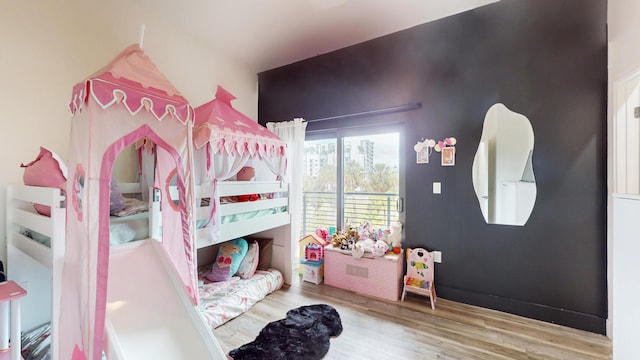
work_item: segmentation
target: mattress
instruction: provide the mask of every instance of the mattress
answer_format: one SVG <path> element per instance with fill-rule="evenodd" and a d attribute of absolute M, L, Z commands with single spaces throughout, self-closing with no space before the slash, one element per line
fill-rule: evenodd
<path fill-rule="evenodd" d="M 203 276 L 210 268 L 210 266 L 200 267 L 198 274 L 199 280 L 198 280 L 200 304 L 199 308 L 208 325 L 213 329 L 238 316 L 251 308 L 254 304 L 263 299 L 269 294 L 281 288 L 284 283 L 283 275 L 277 269 L 270 269 L 266 271 L 257 270 L 254 276 L 249 279 L 244 279 L 234 276 L 231 280 L 224 282 L 211 282 Z"/>
<path fill-rule="evenodd" d="M 287 211 L 287 207 L 279 207 L 277 208 L 271 208 L 259 210 L 250 211 L 237 214 L 221 216 L 221 223 L 224 224 L 251 219 L 263 216 L 275 214 Z M 196 228 L 203 228 L 208 221 L 208 219 L 199 219 L 196 223 Z"/>
<path fill-rule="evenodd" d="M 221 223 L 224 224 L 229 223 L 246 220 L 258 217 L 279 213 L 287 211 L 287 207 L 281 207 L 277 208 L 271 208 L 246 212 L 232 215 L 221 216 Z"/>
<path fill-rule="evenodd" d="M 114 216 L 110 217 L 110 245 L 117 245 L 131 241 L 149 238 L 149 212 L 145 212 L 121 217 L 116 217 Z"/>

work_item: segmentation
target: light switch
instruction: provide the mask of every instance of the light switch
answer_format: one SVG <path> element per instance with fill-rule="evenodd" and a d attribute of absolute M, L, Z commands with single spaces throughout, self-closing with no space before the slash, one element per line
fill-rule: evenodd
<path fill-rule="evenodd" d="M 439 182 L 433 182 L 433 194 L 441 194 L 441 183 Z"/>

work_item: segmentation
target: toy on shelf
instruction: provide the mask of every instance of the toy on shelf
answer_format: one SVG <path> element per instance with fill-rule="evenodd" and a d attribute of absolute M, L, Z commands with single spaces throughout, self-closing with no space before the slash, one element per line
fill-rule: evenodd
<path fill-rule="evenodd" d="M 364 257 L 380 257 L 389 254 L 400 254 L 402 251 L 401 245 L 402 231 L 402 223 L 398 222 L 391 223 L 391 227 L 386 229 L 375 229 L 371 222 L 365 222 L 360 226 L 355 226 L 347 223 L 344 229 L 330 235 L 332 247 L 346 252 L 350 252 L 353 257 L 357 259 Z"/>
<path fill-rule="evenodd" d="M 401 252 L 402 225 L 402 223 L 398 222 L 393 222 L 390 226 L 389 242 L 392 249 L 393 253 L 398 254 Z"/>
<path fill-rule="evenodd" d="M 312 261 L 318 261 L 324 259 L 324 246 L 322 246 L 318 244 L 310 244 L 305 247 L 305 260 Z"/>
<path fill-rule="evenodd" d="M 377 240 L 373 247 L 372 252 L 373 256 L 379 257 L 384 256 L 388 250 L 388 246 L 386 242 L 383 240 Z"/>
<path fill-rule="evenodd" d="M 321 247 L 328 245 L 328 241 L 327 241 L 319 235 L 317 231 L 313 233 L 309 233 L 298 240 L 299 254 L 299 259 L 301 260 L 305 259 L 305 250 L 308 245 L 315 244 Z M 302 278 L 304 269 L 301 261 L 299 268 L 298 274 Z"/>
<path fill-rule="evenodd" d="M 317 235 L 321 238 L 326 240 L 329 236 L 329 230 L 325 227 L 318 227 L 316 230 L 316 235 Z"/>
<path fill-rule="evenodd" d="M 365 249 L 363 245 L 359 242 L 355 244 L 354 245 L 352 249 L 352 255 L 355 259 L 359 259 L 362 258 L 365 252 Z"/>

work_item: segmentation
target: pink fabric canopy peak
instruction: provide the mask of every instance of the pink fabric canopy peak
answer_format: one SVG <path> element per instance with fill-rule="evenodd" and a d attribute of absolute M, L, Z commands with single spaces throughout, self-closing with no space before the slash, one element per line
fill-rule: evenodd
<path fill-rule="evenodd" d="M 251 156 L 271 157 L 285 155 L 286 143 L 273 133 L 253 120 L 232 107 L 231 102 L 235 97 L 219 85 L 213 100 L 200 106 L 195 109 L 194 145 L 198 150 L 210 142 L 214 154 L 224 152 L 241 155 L 247 153 Z"/>
<path fill-rule="evenodd" d="M 72 98 L 69 107 L 72 114 L 82 110 L 90 94 L 104 110 L 113 104 L 122 103 L 133 116 L 143 109 L 151 113 L 160 121 L 168 115 L 183 123 L 192 119 L 193 111 L 188 101 L 182 96 L 138 45 L 134 44 L 125 49 L 108 64 L 85 80 L 77 84 L 73 88 Z"/>

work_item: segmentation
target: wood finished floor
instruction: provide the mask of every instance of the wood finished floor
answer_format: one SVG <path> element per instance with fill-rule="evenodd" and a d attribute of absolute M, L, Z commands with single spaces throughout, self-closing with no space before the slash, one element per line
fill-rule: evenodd
<path fill-rule="evenodd" d="M 225 352 L 252 341 L 267 323 L 284 317 L 287 311 L 298 306 L 322 303 L 332 305 L 339 312 L 343 325 L 343 334 L 331 339 L 330 349 L 325 359 L 551 359 L 612 359 L 611 341 L 604 336 L 491 310 L 454 302 L 439 298 L 435 311 L 431 311 L 427 298 L 409 297 L 404 302 L 392 302 L 359 295 L 352 292 L 328 286 L 297 281 L 297 276 L 293 284 L 268 296 L 243 315 L 215 329 L 214 333 Z"/>

